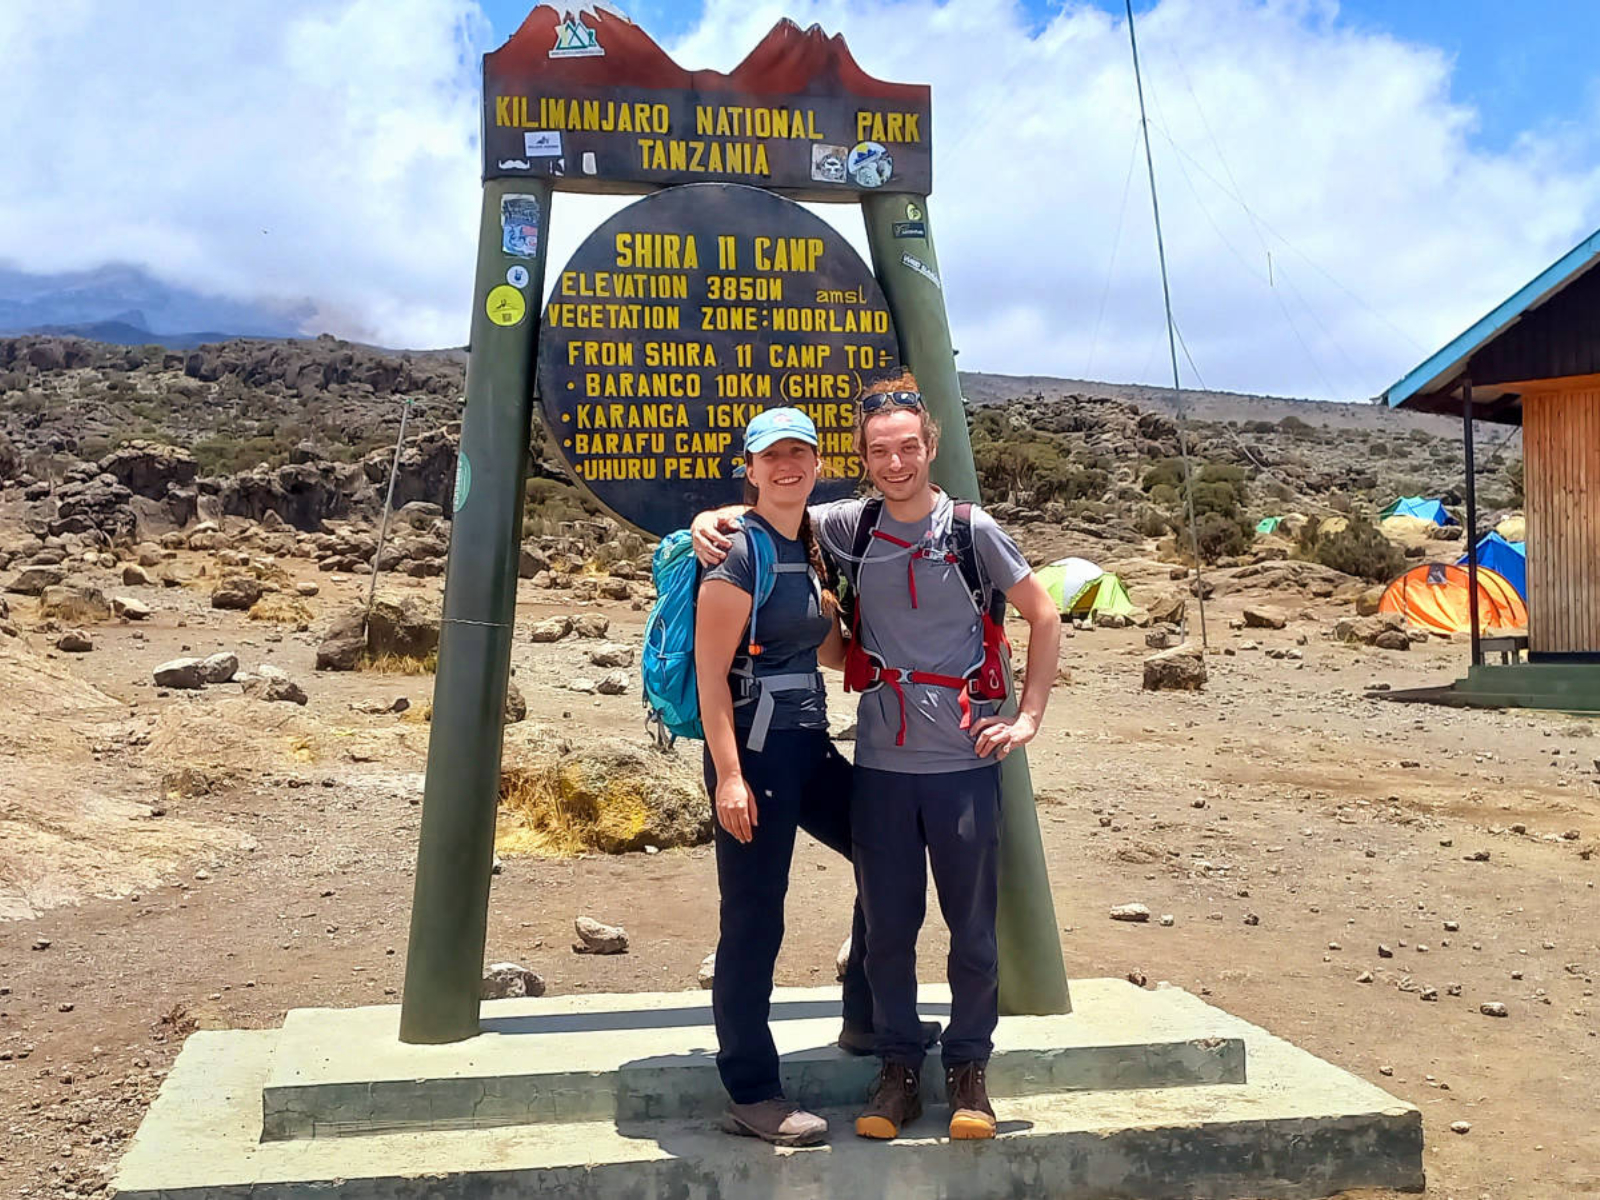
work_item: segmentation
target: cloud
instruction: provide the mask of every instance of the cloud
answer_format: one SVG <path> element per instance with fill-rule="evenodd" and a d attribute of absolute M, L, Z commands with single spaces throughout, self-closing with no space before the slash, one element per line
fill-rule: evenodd
<path fill-rule="evenodd" d="M 0 8 L 0 45 L 6 46 L 6 72 L 0 72 L 0 140 L 7 146 L 7 170 L 0 174 L 0 259 L 31 271 L 71 270 L 110 261 L 137 264 L 167 282 L 213 294 L 313 310 L 307 326 L 404 346 L 465 342 L 477 217 L 477 56 L 488 37 L 488 26 L 471 0 L 254 0 L 221 6 L 199 0 L 130 5 L 113 0 L 11 0 Z"/>
<path fill-rule="evenodd" d="M 1596 155 L 1574 130 L 1527 133 L 1503 154 L 1473 147 L 1476 113 L 1450 96 L 1451 62 L 1441 51 L 1348 26 L 1334 3 L 1311 0 L 1165 0 L 1137 22 L 1177 323 L 1202 379 L 1212 387 L 1344 399 L 1370 397 L 1498 302 L 1596 226 Z M 1068 3 L 1041 27 L 1009 0 L 861 4 L 858 0 L 709 0 L 700 26 L 672 48 L 685 65 L 730 66 L 782 13 L 844 33 L 862 66 L 881 77 L 930 82 L 934 93 L 935 191 L 930 207 L 960 361 L 966 369 L 1159 382 L 1170 378 L 1154 235 L 1126 26 L 1090 4 Z M 853 227 L 855 214 L 835 208 L 833 219 Z"/>
<path fill-rule="evenodd" d="M 41 271 L 133 260 L 173 281 L 233 296 L 316 304 L 315 327 L 403 346 L 465 341 L 477 220 L 477 62 L 488 28 L 469 0 L 292 0 L 270 4 L 128 6 L 112 0 L 12 0 L 0 14 L 10 73 L 0 79 L 0 128 L 14 169 L 0 179 L 0 256 Z M 1138 21 L 1177 322 L 1208 386 L 1344 399 L 1374 394 L 1562 253 L 1596 225 L 1598 158 L 1583 123 L 1541 126 L 1498 153 L 1475 145 L 1476 112 L 1451 95 L 1452 62 L 1440 51 L 1355 27 L 1330 0 L 1163 0 Z M 963 368 L 1159 382 L 1168 376 L 1161 298 L 1126 28 L 1098 7 L 1070 1 L 1042 24 L 1012 0 L 707 0 L 698 24 L 666 46 L 687 67 L 732 68 L 783 13 L 843 33 L 867 71 L 934 85 L 935 187 L 929 210 Z M 559 196 L 553 219 L 551 274 L 587 231 L 622 202 Z M 848 206 L 823 209 L 861 245 L 859 217 Z"/>

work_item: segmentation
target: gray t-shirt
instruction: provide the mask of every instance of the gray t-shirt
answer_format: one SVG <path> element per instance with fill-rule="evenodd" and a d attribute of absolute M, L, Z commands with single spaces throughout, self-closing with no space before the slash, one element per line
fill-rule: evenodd
<path fill-rule="evenodd" d="M 833 618 L 823 615 L 808 571 L 775 572 L 772 594 L 756 615 L 756 635 L 763 652 L 755 656 L 746 655 L 747 633 L 733 662 L 736 669 L 752 668 L 756 676 L 818 672 L 817 650 L 833 625 Z M 774 707 L 769 729 L 827 729 L 826 693 L 786 690 L 773 693 Z M 749 545 L 749 535 L 742 529 L 731 535 L 731 545 L 726 560 L 703 573 L 703 580 L 725 580 L 754 597 L 756 589 L 755 571 Z M 804 543 L 784 537 L 752 512 L 744 519 L 761 524 L 775 545 L 777 563 L 807 563 Z M 735 703 L 734 716 L 736 729 L 750 729 L 756 710 L 755 702 L 740 704 L 741 680 L 735 675 L 729 675 Z"/>
<path fill-rule="evenodd" d="M 982 661 L 982 623 L 958 565 L 943 560 L 955 504 L 942 491 L 930 516 L 915 524 L 897 522 L 884 511 L 876 528 L 914 546 L 927 545 L 937 556 L 913 558 L 910 550 L 878 538 L 870 539 L 861 564 L 846 572 L 857 578 L 863 646 L 878 655 L 885 666 L 963 677 Z M 903 745 L 896 744 L 901 722 L 900 702 L 886 684 L 860 696 L 855 763 L 864 767 L 909 774 L 933 774 L 969 770 L 991 761 L 978 758 L 970 732 L 961 728 L 960 694 L 951 688 L 905 682 L 905 735 Z M 990 584 L 1004 594 L 1029 575 L 1031 568 L 1015 544 L 980 507 L 971 509 L 973 539 L 981 569 Z M 865 501 L 847 500 L 812 508 L 813 524 L 828 551 L 842 564 L 849 558 Z M 972 720 L 995 713 L 999 705 L 973 701 Z M 915 575 L 916 608 L 912 606 L 908 562 Z"/>

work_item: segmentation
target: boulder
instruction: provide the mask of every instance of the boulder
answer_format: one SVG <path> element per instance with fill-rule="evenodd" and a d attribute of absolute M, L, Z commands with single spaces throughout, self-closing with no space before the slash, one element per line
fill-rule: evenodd
<path fill-rule="evenodd" d="M 592 665 L 603 668 L 620 668 L 631 667 L 635 660 L 635 651 L 631 645 L 619 643 L 604 643 L 588 651 L 588 659 Z"/>
<path fill-rule="evenodd" d="M 1393 613 L 1382 613 L 1369 617 L 1341 618 L 1335 624 L 1333 633 L 1336 641 L 1372 645 L 1382 634 L 1398 631 L 1403 637 L 1405 625 L 1403 617 Z"/>
<path fill-rule="evenodd" d="M 697 983 L 700 988 L 708 990 L 714 986 L 716 955 L 714 951 L 703 959 L 697 971 Z"/>
<path fill-rule="evenodd" d="M 201 668 L 202 660 L 195 658 L 178 658 L 159 665 L 153 671 L 154 684 L 159 687 L 183 690 L 198 690 L 204 686 L 204 679 Z"/>
<path fill-rule="evenodd" d="M 572 632 L 574 622 L 570 616 L 559 615 L 546 618 L 534 623 L 530 630 L 530 641 L 537 643 L 552 643 L 560 640 Z"/>
<path fill-rule="evenodd" d="M 519 564 L 519 577 L 525 579 L 535 579 L 540 573 L 549 570 L 549 560 L 543 553 L 525 543 L 520 549 Z"/>
<path fill-rule="evenodd" d="M 1276 608 L 1252 605 L 1245 607 L 1242 613 L 1245 627 L 1250 628 L 1280 630 L 1286 628 L 1289 619 L 1287 614 Z"/>
<path fill-rule="evenodd" d="M 316 670 L 352 671 L 357 668 L 366 649 L 365 621 L 363 612 L 358 611 L 340 615 L 331 622 L 317 651 Z"/>
<path fill-rule="evenodd" d="M 1370 643 L 1376 648 L 1395 651 L 1404 651 L 1409 650 L 1412 644 L 1412 640 L 1404 630 L 1388 629 L 1378 634 Z"/>
<path fill-rule="evenodd" d="M 610 618 L 602 614 L 594 613 L 584 613 L 572 618 L 572 628 L 577 637 L 603 639 L 609 634 Z"/>
<path fill-rule="evenodd" d="M 155 579 L 146 568 L 134 563 L 126 563 L 122 571 L 122 581 L 125 586 L 147 586 L 154 585 Z"/>
<path fill-rule="evenodd" d="M 485 1000 L 534 997 L 544 996 L 546 988 L 543 978 L 534 971 L 512 962 L 493 963 L 485 969 L 480 991 L 480 999 Z"/>
<path fill-rule="evenodd" d="M 65 578 L 65 572 L 56 566 L 42 565 L 25 567 L 7 584 L 5 590 L 15 594 L 38 596 L 48 587 L 60 585 Z"/>
<path fill-rule="evenodd" d="M 239 663 L 238 656 L 230 652 L 219 652 L 201 660 L 200 671 L 202 681 L 206 684 L 216 685 L 227 683 L 233 680 L 238 671 Z"/>
<path fill-rule="evenodd" d="M 609 575 L 598 580 L 596 584 L 598 595 L 606 599 L 619 600 L 627 600 L 631 596 L 629 581 Z"/>
<path fill-rule="evenodd" d="M 614 670 L 607 673 L 596 685 L 596 689 L 600 694 L 609 696 L 622 695 L 627 692 L 630 680 L 629 674 L 625 671 L 619 670 Z"/>
<path fill-rule="evenodd" d="M 1363 617 L 1376 616 L 1379 612 L 1383 596 L 1387 590 L 1385 586 L 1375 586 L 1364 590 L 1355 598 L 1355 604 L 1357 615 Z"/>
<path fill-rule="evenodd" d="M 662 849 L 706 844 L 712 837 L 712 814 L 699 769 L 699 755 L 668 753 L 617 738 L 587 734 L 576 744 L 540 750 L 527 765 L 508 767 L 504 773 L 502 829 L 517 827 L 562 838 L 579 832 L 583 844 L 604 853 L 637 852 L 650 845 Z"/>
<path fill-rule="evenodd" d="M 299 685 L 281 674 L 259 674 L 244 685 L 243 692 L 246 697 L 269 702 L 288 702 L 303 706 L 308 703 L 308 696 Z"/>
<path fill-rule="evenodd" d="M 231 576 L 221 581 L 213 593 L 211 599 L 211 606 L 216 609 L 239 611 L 248 611 L 264 594 L 265 588 L 261 581 L 250 576 Z"/>
<path fill-rule="evenodd" d="M 70 623 L 77 623 L 109 620 L 113 614 L 112 606 L 100 589 L 88 585 L 67 584 L 48 587 L 40 594 L 39 612 L 42 617 L 53 618 Z"/>
<path fill-rule="evenodd" d="M 576 918 L 574 926 L 580 940 L 572 946 L 576 953 L 604 955 L 626 953 L 629 947 L 628 935 L 622 927 L 606 925 L 588 916 Z"/>
<path fill-rule="evenodd" d="M 152 614 L 152 608 L 140 601 L 129 597 L 113 596 L 111 600 L 113 614 L 117 617 L 132 621 L 140 621 L 148 619 Z"/>
<path fill-rule="evenodd" d="M 182 488 L 194 483 L 198 472 L 196 461 L 188 451 L 180 448 L 141 440 L 132 442 L 113 451 L 98 463 L 100 474 L 109 475 L 133 494 L 153 499 L 164 499 L 172 487 Z"/>
<path fill-rule="evenodd" d="M 513 681 L 508 681 L 504 712 L 504 720 L 508 725 L 526 720 L 528 713 L 528 708 L 526 700 L 518 685 Z"/>
<path fill-rule="evenodd" d="M 374 602 L 367 625 L 367 650 L 375 657 L 390 655 L 422 660 L 437 649 L 440 635 L 440 616 L 432 606 L 417 596 L 407 596 L 401 599 L 379 596 Z"/>
<path fill-rule="evenodd" d="M 1143 687 L 1147 690 L 1201 690 L 1206 680 L 1206 668 L 1201 649 L 1190 642 L 1149 656 L 1144 660 Z"/>
<path fill-rule="evenodd" d="M 94 650 L 93 642 L 89 634 L 80 629 L 74 629 L 63 634 L 56 642 L 56 649 L 69 653 L 84 653 Z"/>
<path fill-rule="evenodd" d="M 1172 648 L 1180 644 L 1181 637 L 1178 631 L 1167 626 L 1158 626 L 1147 631 L 1145 635 L 1145 643 L 1147 647 L 1156 650 L 1163 650 Z"/>

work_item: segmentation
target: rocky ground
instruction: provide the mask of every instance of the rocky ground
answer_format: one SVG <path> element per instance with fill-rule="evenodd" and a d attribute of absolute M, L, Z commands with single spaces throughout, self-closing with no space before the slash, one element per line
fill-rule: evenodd
<path fill-rule="evenodd" d="M 1276 572 L 1217 572 L 1203 691 L 1142 690 L 1153 627 L 1076 629 L 1065 643 L 1049 724 L 1031 753 L 1063 942 L 1073 975 L 1136 975 L 1189 988 L 1418 1104 L 1426 1115 L 1431 1193 L 1447 1198 L 1577 1195 L 1600 1186 L 1591 1136 L 1600 1105 L 1590 1082 L 1597 1064 L 1595 840 L 1600 837 L 1600 745 L 1595 722 L 1550 715 L 1465 712 L 1384 703 L 1379 689 L 1447 681 L 1461 671 L 1463 648 L 1437 639 L 1390 651 L 1334 639 L 1353 608 L 1327 595 L 1329 580 L 1284 563 Z M 365 578 L 289 554 L 269 564 L 249 546 L 272 532 L 230 523 L 164 552 L 149 584 L 121 582 L 130 563 L 69 565 L 69 586 L 144 603 L 148 617 L 83 621 L 92 651 L 55 649 L 65 627 L 32 597 L 9 594 L 0 676 L 18 719 L 0 727 L 0 869 L 10 921 L 0 926 L 0 1118 L 8 1132 L 0 1168 L 16 1196 L 97 1196 L 189 1030 L 276 1024 L 289 1007 L 394 1002 L 401 977 L 427 733 L 430 675 L 316 669 L 330 625 L 365 595 Z M 714 869 L 706 846 L 639 843 L 627 854 L 529 855 L 528 822 L 506 811 L 492 910 L 488 960 L 520 963 L 552 993 L 693 987 L 716 928 Z M 604 736 L 645 750 L 633 671 L 613 666 L 638 647 L 644 613 L 607 575 L 579 574 L 580 589 L 523 581 L 514 667 L 528 718 L 508 727 L 507 767 L 530 767 Z M 836 859 L 808 844 L 796 861 L 781 983 L 826 981 L 846 922 Z M 1165 563 L 1133 557 L 1117 563 L 1138 602 L 1160 610 L 1182 594 Z M 246 681 L 159 688 L 159 665 L 234 655 Z M 261 581 L 264 600 L 304 605 L 281 621 L 212 605 L 223 581 Z M 621 955 L 574 955 L 572 922 L 581 915 L 626 926 L 632 947 Z M 395 610 L 432 611 L 438 579 L 386 575 Z M 306 694 L 304 705 L 249 694 L 275 665 Z M 662 842 L 702 838 L 705 815 L 679 812 Z M 937 929 L 927 931 L 924 961 L 931 979 L 943 954 Z M 1148 923 L 1112 921 L 1113 906 L 1147 906 Z M 620 669 L 622 694 L 601 695 L 600 681 Z M 693 781 L 692 761 L 668 774 Z"/>
<path fill-rule="evenodd" d="M 427 739 L 460 364 L 442 355 L 405 360 L 348 347 L 222 347 L 176 357 L 0 342 L 0 728 L 0 1192 L 27 1197 L 98 1197 L 187 1034 L 197 1028 L 271 1026 L 291 1007 L 394 1002 L 401 980 Z M 1079 494 L 1040 500 L 1037 479 L 994 502 L 1036 561 L 1084 554 L 1121 573 L 1141 611 L 1136 624 L 1073 629 L 1031 766 L 1069 971 L 1177 983 L 1418 1104 L 1426 1119 L 1430 1194 L 1462 1200 L 1567 1196 L 1600 1192 L 1594 972 L 1600 965 L 1594 846 L 1600 837 L 1600 722 L 1551 714 L 1473 712 L 1389 703 L 1391 691 L 1446 682 L 1463 672 L 1465 648 L 1373 618 L 1370 583 L 1300 558 L 1292 540 L 1265 537 L 1210 571 L 1206 655 L 1178 643 L 1199 634 L 1192 580 L 1142 513 L 1155 495 L 1145 476 L 1173 451 L 1171 421 L 1112 398 L 1026 394 L 1000 403 L 984 437 L 1041 434 L 1051 478 Z M 647 748 L 636 684 L 650 545 L 590 515 L 552 480 L 529 501 L 488 961 L 517 964 L 499 985 L 571 993 L 695 987 L 715 937 L 716 890 L 693 748 L 666 760 Z M 1451 441 L 1421 430 L 1385 439 L 1278 421 L 1197 426 L 1197 455 L 1248 474 L 1252 516 L 1274 505 L 1317 513 L 1373 505 L 1386 490 L 1445 490 Z M 808 842 L 796 857 L 780 983 L 826 982 L 848 920 L 838 861 Z M 415 390 L 422 410 L 402 461 L 400 503 L 384 553 L 373 638 L 353 632 L 377 546 L 377 484 L 385 480 L 393 427 L 367 418 L 392 406 L 399 389 Z M 255 448 L 201 447 L 239 425 L 240 409 L 212 424 L 200 403 L 266 404 L 299 413 L 338 407 L 350 429 L 288 427 Z M 627 927 L 626 953 L 577 955 L 570 949 L 578 917 Z M 138 394 L 190 397 L 138 437 L 116 435 Z M 1445 531 L 1386 530 L 1413 559 L 1454 557 Z M 933 979 L 944 947 L 931 927 L 921 961 Z M 1148 921 L 1112 920 L 1122 905 L 1143 905 Z M 833 699 L 841 735 L 849 702 Z"/>

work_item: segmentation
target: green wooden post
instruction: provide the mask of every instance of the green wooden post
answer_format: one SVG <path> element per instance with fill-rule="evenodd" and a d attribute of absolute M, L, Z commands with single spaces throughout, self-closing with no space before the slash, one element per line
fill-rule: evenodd
<path fill-rule="evenodd" d="M 898 193 L 863 196 L 863 208 L 874 269 L 889 304 L 905 364 L 914 372 L 930 410 L 941 426 L 941 442 L 933 473 L 936 484 L 953 495 L 980 500 L 978 484 L 925 197 Z M 1000 1006 L 1004 1013 L 1044 1015 L 1070 1012 L 1071 1003 L 1026 754 L 1021 749 L 1007 756 L 1002 768 L 1003 833 L 1000 857 L 1000 893 L 997 925 L 1000 959 Z"/>
<path fill-rule="evenodd" d="M 400 1031 L 404 1043 L 440 1043 L 465 1039 L 479 1033 L 479 1006 L 500 772 L 504 702 L 509 679 L 537 337 L 542 301 L 551 189 L 543 180 L 490 180 L 484 186 L 464 418 L 455 495 Z M 511 255 L 502 250 L 502 198 L 510 192 L 538 203 L 536 246 L 532 255 Z"/>

